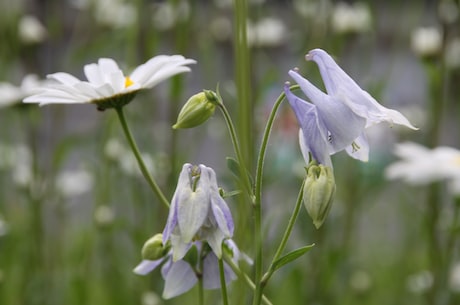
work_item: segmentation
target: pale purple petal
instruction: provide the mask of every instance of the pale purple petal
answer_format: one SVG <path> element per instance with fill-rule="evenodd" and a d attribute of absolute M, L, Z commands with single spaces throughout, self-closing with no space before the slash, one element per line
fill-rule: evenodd
<path fill-rule="evenodd" d="M 366 122 L 365 118 L 359 116 L 343 103 L 339 101 L 344 96 L 329 96 L 323 93 L 295 71 L 291 70 L 289 74 L 299 85 L 301 89 L 310 100 L 316 105 L 319 118 L 323 121 L 328 132 L 327 139 L 330 145 L 330 153 L 333 154 L 344 149 L 356 138 L 361 134 L 365 126 Z"/>
<path fill-rule="evenodd" d="M 180 189 L 180 199 L 178 202 L 178 210 L 177 214 L 178 224 L 182 237 L 185 242 L 190 242 L 201 227 L 207 218 L 210 206 L 210 184 L 208 175 L 200 175 L 195 191 L 192 190 L 191 185 L 189 185 Z"/>
<path fill-rule="evenodd" d="M 346 73 L 342 70 L 328 53 L 320 49 L 315 49 L 306 54 L 306 59 L 316 62 L 319 68 L 324 84 L 329 95 L 337 96 L 341 96 L 340 101 L 349 107 L 358 115 L 367 119 L 366 127 L 385 121 L 389 123 L 403 125 L 413 129 L 417 129 L 402 114 L 397 111 L 383 107 L 367 92 L 361 89 L 357 83 Z"/>
<path fill-rule="evenodd" d="M 164 258 L 160 258 L 162 259 L 154 260 L 155 261 L 147 260 L 142 260 L 141 263 L 134 268 L 133 272 L 140 275 L 145 275 L 153 270 L 157 267 L 163 262 Z"/>
<path fill-rule="evenodd" d="M 178 183 L 175 192 L 171 201 L 170 210 L 168 216 L 167 222 L 163 232 L 163 244 L 166 244 L 167 240 L 169 239 L 170 235 L 178 222 L 178 210 L 179 200 L 182 200 L 181 193 L 183 188 L 190 188 L 189 172 L 192 165 L 188 163 L 183 165 L 180 175 L 179 174 Z"/>
<path fill-rule="evenodd" d="M 299 135 L 302 136 L 300 143 L 306 163 L 310 162 L 309 161 L 307 156 L 310 151 L 313 158 L 320 163 L 331 166 L 330 156 L 327 139 L 327 130 L 323 122 L 319 119 L 316 106 L 301 99 L 294 95 L 289 89 L 289 85 L 285 85 L 284 91 L 289 102 L 296 116 L 302 131 Z"/>
<path fill-rule="evenodd" d="M 210 179 L 210 183 L 212 187 L 211 200 L 211 205 L 212 211 L 218 226 L 222 231 L 226 237 L 232 237 L 234 229 L 234 223 L 232 217 L 231 212 L 223 198 L 219 194 L 217 181 L 215 172 L 211 168 L 207 167 L 206 170 L 209 174 Z"/>
<path fill-rule="evenodd" d="M 183 258 L 188 251 L 192 245 L 192 243 L 190 242 L 184 242 L 184 241 L 181 235 L 175 234 L 175 231 L 179 230 L 176 228 L 173 232 L 170 236 L 169 241 L 170 239 L 173 255 L 172 253 L 172 257 L 173 261 L 177 261 Z"/>
<path fill-rule="evenodd" d="M 369 158 L 369 144 L 367 140 L 367 138 L 364 133 L 356 139 L 354 140 L 353 144 L 346 148 L 346 152 L 353 158 L 364 162 L 368 162 Z"/>
<path fill-rule="evenodd" d="M 218 263 L 218 258 L 211 252 L 204 258 L 203 263 L 203 287 L 206 289 L 216 289 L 221 288 L 220 273 Z M 236 279 L 236 275 L 226 263 L 224 263 L 224 269 L 225 283 L 227 284 Z"/>
<path fill-rule="evenodd" d="M 197 278 L 192 268 L 187 262 L 181 260 L 172 264 L 164 278 L 165 280 L 165 285 L 162 297 L 165 299 L 169 299 L 177 296 L 186 292 L 192 288 L 197 282 Z"/>
<path fill-rule="evenodd" d="M 202 230 L 201 235 L 202 239 L 206 241 L 211 248 L 213 252 L 216 256 L 220 258 L 222 255 L 222 243 L 226 237 L 223 233 L 222 231 L 217 228 L 212 228 L 210 229 Z"/>

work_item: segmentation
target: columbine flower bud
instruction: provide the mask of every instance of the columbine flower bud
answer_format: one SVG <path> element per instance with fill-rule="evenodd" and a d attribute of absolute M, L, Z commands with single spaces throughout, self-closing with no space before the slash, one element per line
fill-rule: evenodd
<path fill-rule="evenodd" d="M 145 242 L 142 249 L 142 257 L 144 260 L 148 260 L 152 261 L 157 260 L 161 258 L 166 255 L 169 249 L 169 247 L 164 246 L 162 239 L 162 234 L 160 233 L 156 234 Z"/>
<path fill-rule="evenodd" d="M 174 129 L 191 128 L 199 125 L 205 122 L 208 118 L 212 116 L 215 110 L 215 107 L 218 102 L 217 94 L 209 90 L 203 90 L 203 92 L 193 95 L 186 103 L 182 108 L 178 116 L 177 122 L 173 126 Z"/>
<path fill-rule="evenodd" d="M 322 225 L 326 218 L 332 205 L 336 187 L 332 168 L 328 166 L 320 165 L 310 163 L 310 164 L 307 168 L 307 175 L 304 186 L 303 193 L 303 201 L 308 213 L 312 219 L 314 224 L 317 229 Z"/>

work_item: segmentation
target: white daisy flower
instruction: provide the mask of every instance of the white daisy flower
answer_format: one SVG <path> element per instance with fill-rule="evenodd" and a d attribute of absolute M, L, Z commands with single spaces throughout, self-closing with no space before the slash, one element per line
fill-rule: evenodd
<path fill-rule="evenodd" d="M 24 99 L 24 103 L 38 103 L 40 106 L 48 104 L 58 104 L 93 103 L 97 105 L 98 110 L 104 110 L 110 108 L 121 107 L 129 103 L 134 97 L 138 91 L 151 88 L 164 80 L 177 74 L 191 71 L 186 65 L 197 63 L 191 59 L 187 59 L 180 55 L 160 55 L 152 58 L 145 63 L 137 67 L 129 76 L 125 76 L 115 61 L 109 58 L 102 58 L 96 63 L 89 64 L 84 66 L 84 73 L 88 81 L 82 81 L 74 76 L 64 72 L 60 72 L 48 75 L 48 78 L 56 80 L 58 84 L 49 85 L 41 92 Z"/>

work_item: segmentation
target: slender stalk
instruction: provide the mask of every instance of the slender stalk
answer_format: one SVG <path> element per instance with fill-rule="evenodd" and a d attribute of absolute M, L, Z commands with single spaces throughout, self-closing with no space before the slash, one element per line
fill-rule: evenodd
<path fill-rule="evenodd" d="M 256 286 L 249 276 L 241 270 L 235 262 L 228 255 L 224 253 L 223 255 L 223 259 L 232 269 L 238 276 L 239 278 L 243 279 L 246 284 L 253 290 L 255 290 Z M 262 295 L 262 302 L 266 305 L 273 305 L 269 299 L 264 295 Z"/>
<path fill-rule="evenodd" d="M 261 281 L 261 292 L 274 272 L 274 264 L 281 256 L 286 246 L 288 240 L 290 236 L 294 225 L 301 208 L 302 204 L 303 193 L 303 189 L 305 181 L 303 181 L 301 186 L 297 200 L 294 209 L 292 213 L 285 231 L 281 241 L 269 267 L 268 270 L 263 277 Z"/>
<path fill-rule="evenodd" d="M 127 124 L 126 120 L 124 116 L 123 110 L 120 106 L 119 108 L 115 108 L 120 122 L 123 130 L 132 150 L 137 161 L 140 169 L 144 177 L 153 191 L 164 205 L 169 208 L 169 203 L 159 187 L 153 178 L 150 174 L 142 158 L 139 150 L 133 137 Z"/>
<path fill-rule="evenodd" d="M 238 117 L 239 137 L 242 142 L 242 152 L 246 162 L 245 165 L 248 168 L 252 168 L 253 162 L 253 139 L 252 134 L 253 130 L 252 126 L 253 116 L 253 104 L 251 103 L 250 92 L 251 88 L 250 77 L 250 54 L 247 39 L 247 21 L 248 9 L 247 0 L 234 0 L 235 32 L 234 42 L 235 62 L 236 71 L 235 69 L 238 103 Z"/>
<path fill-rule="evenodd" d="M 218 260 L 220 277 L 221 287 L 222 297 L 223 301 L 223 305 L 227 305 L 229 304 L 225 278 L 224 267 L 223 263 L 223 259 L 222 258 Z"/>
<path fill-rule="evenodd" d="M 236 130 L 230 115 L 227 109 L 219 97 L 219 102 L 217 105 L 221 111 L 223 115 L 227 125 L 231 139 L 234 150 L 239 164 L 242 177 L 244 185 L 248 191 L 252 193 L 252 187 L 248 176 L 246 173 L 246 168 L 244 165 L 244 159 L 241 151 L 240 146 L 237 135 Z"/>
<path fill-rule="evenodd" d="M 255 238 L 256 253 L 255 264 L 255 272 L 256 290 L 253 301 L 253 305 L 259 305 L 261 296 L 262 294 L 260 282 L 262 275 L 263 262 L 262 247 L 262 236 L 261 213 L 262 182 L 264 161 L 266 153 L 266 149 L 276 114 L 281 104 L 285 97 L 285 93 L 283 91 L 275 102 L 268 119 L 263 135 L 257 162 L 255 182 L 255 197 L 253 209 L 254 209 L 254 222 L 255 230 L 254 234 Z M 299 89 L 298 85 L 290 86 L 290 90 Z"/>
<path fill-rule="evenodd" d="M 203 279 L 201 275 L 198 279 L 198 304 L 200 305 L 204 305 L 204 294 Z"/>

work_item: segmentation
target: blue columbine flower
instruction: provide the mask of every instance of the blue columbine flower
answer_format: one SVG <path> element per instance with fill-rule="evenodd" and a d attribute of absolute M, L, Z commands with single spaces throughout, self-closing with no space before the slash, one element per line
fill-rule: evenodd
<path fill-rule="evenodd" d="M 177 261 L 183 258 L 192 244 L 192 241 L 197 240 L 207 241 L 212 250 L 219 259 L 222 254 L 222 241 L 227 238 L 231 238 L 233 234 L 234 225 L 230 210 L 225 202 L 219 193 L 215 172 L 210 168 L 204 165 L 194 166 L 187 163 L 183 167 L 179 177 L 177 188 L 173 196 L 167 222 L 163 232 L 163 245 L 170 241 L 173 253 L 173 261 Z"/>
<path fill-rule="evenodd" d="M 301 149 L 305 159 L 308 163 L 310 153 L 315 160 L 324 165 L 332 166 L 330 155 L 345 149 L 351 157 L 364 161 L 368 161 L 369 147 L 364 131 L 368 127 L 384 121 L 394 124 L 403 125 L 413 129 L 417 129 L 399 112 L 382 106 L 368 93 L 360 88 L 336 63 L 328 53 L 320 49 L 315 49 L 306 54 L 306 59 L 317 63 L 326 88 L 327 94 L 318 89 L 311 83 L 300 75 L 296 69 L 289 71 L 289 75 L 295 80 L 311 103 L 296 96 L 289 90 L 289 84 L 284 85 L 286 96 L 295 113 L 300 126 L 299 136 Z"/>
<path fill-rule="evenodd" d="M 133 270 L 135 274 L 145 275 L 162 265 L 161 272 L 162 276 L 165 281 L 165 284 L 162 296 L 165 299 L 170 299 L 186 292 L 192 288 L 198 282 L 198 276 L 202 276 L 203 284 L 203 289 L 219 289 L 221 284 L 218 263 L 218 258 L 213 251 L 205 252 L 201 266 L 201 271 L 199 262 L 193 263 L 185 259 L 174 261 L 172 250 L 167 255 L 159 259 L 153 260 L 143 259 L 141 263 Z M 238 250 L 236 244 L 230 239 L 224 240 L 224 245 L 236 265 L 240 259 L 245 259 L 249 264 L 253 262 Z M 236 279 L 236 275 L 226 263 L 224 263 L 224 271 L 225 281 L 227 284 Z M 197 241 L 192 244 L 194 245 L 198 253 L 202 253 L 203 242 Z"/>

